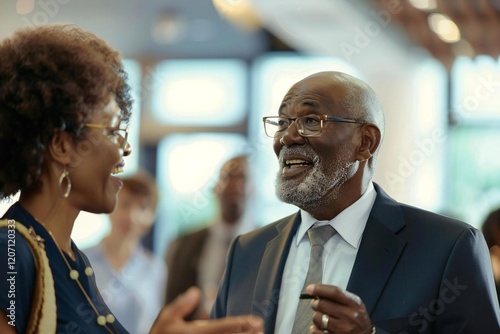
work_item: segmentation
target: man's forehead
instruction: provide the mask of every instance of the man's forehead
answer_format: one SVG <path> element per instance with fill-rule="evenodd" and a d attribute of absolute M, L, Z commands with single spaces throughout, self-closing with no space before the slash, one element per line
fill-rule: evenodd
<path fill-rule="evenodd" d="M 308 90 L 315 91 L 313 90 L 336 89 L 344 89 L 352 83 L 352 81 L 345 77 L 335 74 L 328 74 L 320 73 L 305 78 L 293 85 L 290 90 Z"/>
<path fill-rule="evenodd" d="M 336 85 L 334 82 L 302 81 L 292 87 L 283 98 L 280 110 L 290 106 L 301 106 L 313 109 L 321 109 L 326 105 L 341 103 L 348 95 L 348 88 L 344 85 Z"/>

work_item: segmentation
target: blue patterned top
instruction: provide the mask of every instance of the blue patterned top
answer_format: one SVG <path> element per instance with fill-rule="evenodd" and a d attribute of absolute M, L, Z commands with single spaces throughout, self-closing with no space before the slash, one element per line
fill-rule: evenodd
<path fill-rule="evenodd" d="M 28 227 L 33 227 L 36 233 L 44 239 L 45 248 L 55 283 L 57 311 L 57 333 L 96 333 L 128 333 L 117 320 L 111 324 L 107 324 L 106 328 L 97 324 L 97 316 L 87 299 L 76 283 L 69 276 L 69 271 L 56 245 L 50 235 L 43 226 L 39 223 L 17 202 L 11 206 L 5 214 L 3 219 L 13 219 Z M 34 258 L 28 244 L 24 238 L 17 233 L 15 237 L 15 244 L 8 244 L 8 229 L 3 227 L 0 231 L 0 280 L 0 309 L 7 314 L 9 323 L 15 326 L 17 333 L 25 333 L 28 322 L 34 288 L 35 268 Z M 85 276 L 85 269 L 89 263 L 87 258 L 72 242 L 72 249 L 77 258 L 75 262 L 65 254 L 67 260 L 73 269 L 78 270 L 80 282 L 100 314 L 105 315 L 109 313 L 102 300 L 95 284 L 95 275 Z"/>

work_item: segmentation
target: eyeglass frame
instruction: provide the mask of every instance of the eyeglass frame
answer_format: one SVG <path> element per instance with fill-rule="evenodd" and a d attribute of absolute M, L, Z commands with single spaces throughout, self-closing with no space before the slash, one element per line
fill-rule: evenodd
<path fill-rule="evenodd" d="M 94 123 L 86 123 L 85 122 L 84 127 L 99 129 L 104 129 L 113 132 L 120 131 L 124 131 L 125 135 L 120 134 L 122 133 L 116 133 L 123 138 L 122 144 L 121 144 L 120 148 L 124 150 L 126 149 L 128 142 L 129 128 L 131 127 L 127 124 L 125 128 L 121 128 L 120 125 L 113 127 L 102 124 Z"/>
<path fill-rule="evenodd" d="M 329 121 L 342 123 L 359 124 L 365 124 L 368 122 L 361 120 L 357 120 L 351 119 L 332 116 L 324 114 L 319 115 L 317 114 L 310 114 L 293 118 L 281 116 L 267 116 L 263 117 L 264 131 L 267 136 L 271 138 L 276 138 L 277 133 L 283 132 L 291 126 L 293 122 L 295 122 L 299 135 L 303 137 L 315 137 L 321 134 L 324 127 L 323 122 L 325 121 Z M 295 120 L 299 119 L 303 119 L 305 117 L 310 117 L 315 116 L 319 117 L 320 123 L 320 128 L 319 132 L 314 134 L 310 135 L 303 134 L 304 130 L 303 129 L 303 125 L 297 126 L 300 124 Z M 267 121 L 269 119 L 279 119 L 281 118 L 290 121 L 289 125 L 285 129 L 276 131 L 274 136 L 270 136 L 267 132 L 266 127 Z"/>

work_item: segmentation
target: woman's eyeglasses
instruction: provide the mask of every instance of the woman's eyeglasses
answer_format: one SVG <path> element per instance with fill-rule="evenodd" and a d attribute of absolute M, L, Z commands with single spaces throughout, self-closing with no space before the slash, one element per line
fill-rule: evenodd
<path fill-rule="evenodd" d="M 127 125 L 123 127 L 119 125 L 115 127 L 111 127 L 103 124 L 87 123 L 83 126 L 90 128 L 101 129 L 105 130 L 105 134 L 109 140 L 118 145 L 121 149 L 125 150 L 128 144 L 128 140 L 129 126 Z M 121 143 L 119 142 L 121 137 Z"/>

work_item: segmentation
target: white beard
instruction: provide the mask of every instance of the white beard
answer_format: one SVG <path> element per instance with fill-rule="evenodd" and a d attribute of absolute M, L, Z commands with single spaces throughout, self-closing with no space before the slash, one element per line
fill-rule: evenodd
<path fill-rule="evenodd" d="M 282 170 L 278 171 L 276 178 L 276 194 L 279 199 L 286 203 L 292 204 L 306 211 L 310 212 L 323 205 L 324 200 L 327 195 L 329 200 L 338 200 L 341 187 L 349 178 L 352 174 L 351 166 L 355 163 L 349 161 L 347 145 L 339 148 L 339 154 L 326 166 L 320 164 L 318 155 L 308 146 L 293 146 L 289 148 L 284 148 L 280 151 L 279 160 L 282 163 L 284 154 L 299 154 L 309 158 L 313 162 L 314 166 L 308 173 L 305 178 L 300 181 L 281 178 Z"/>

